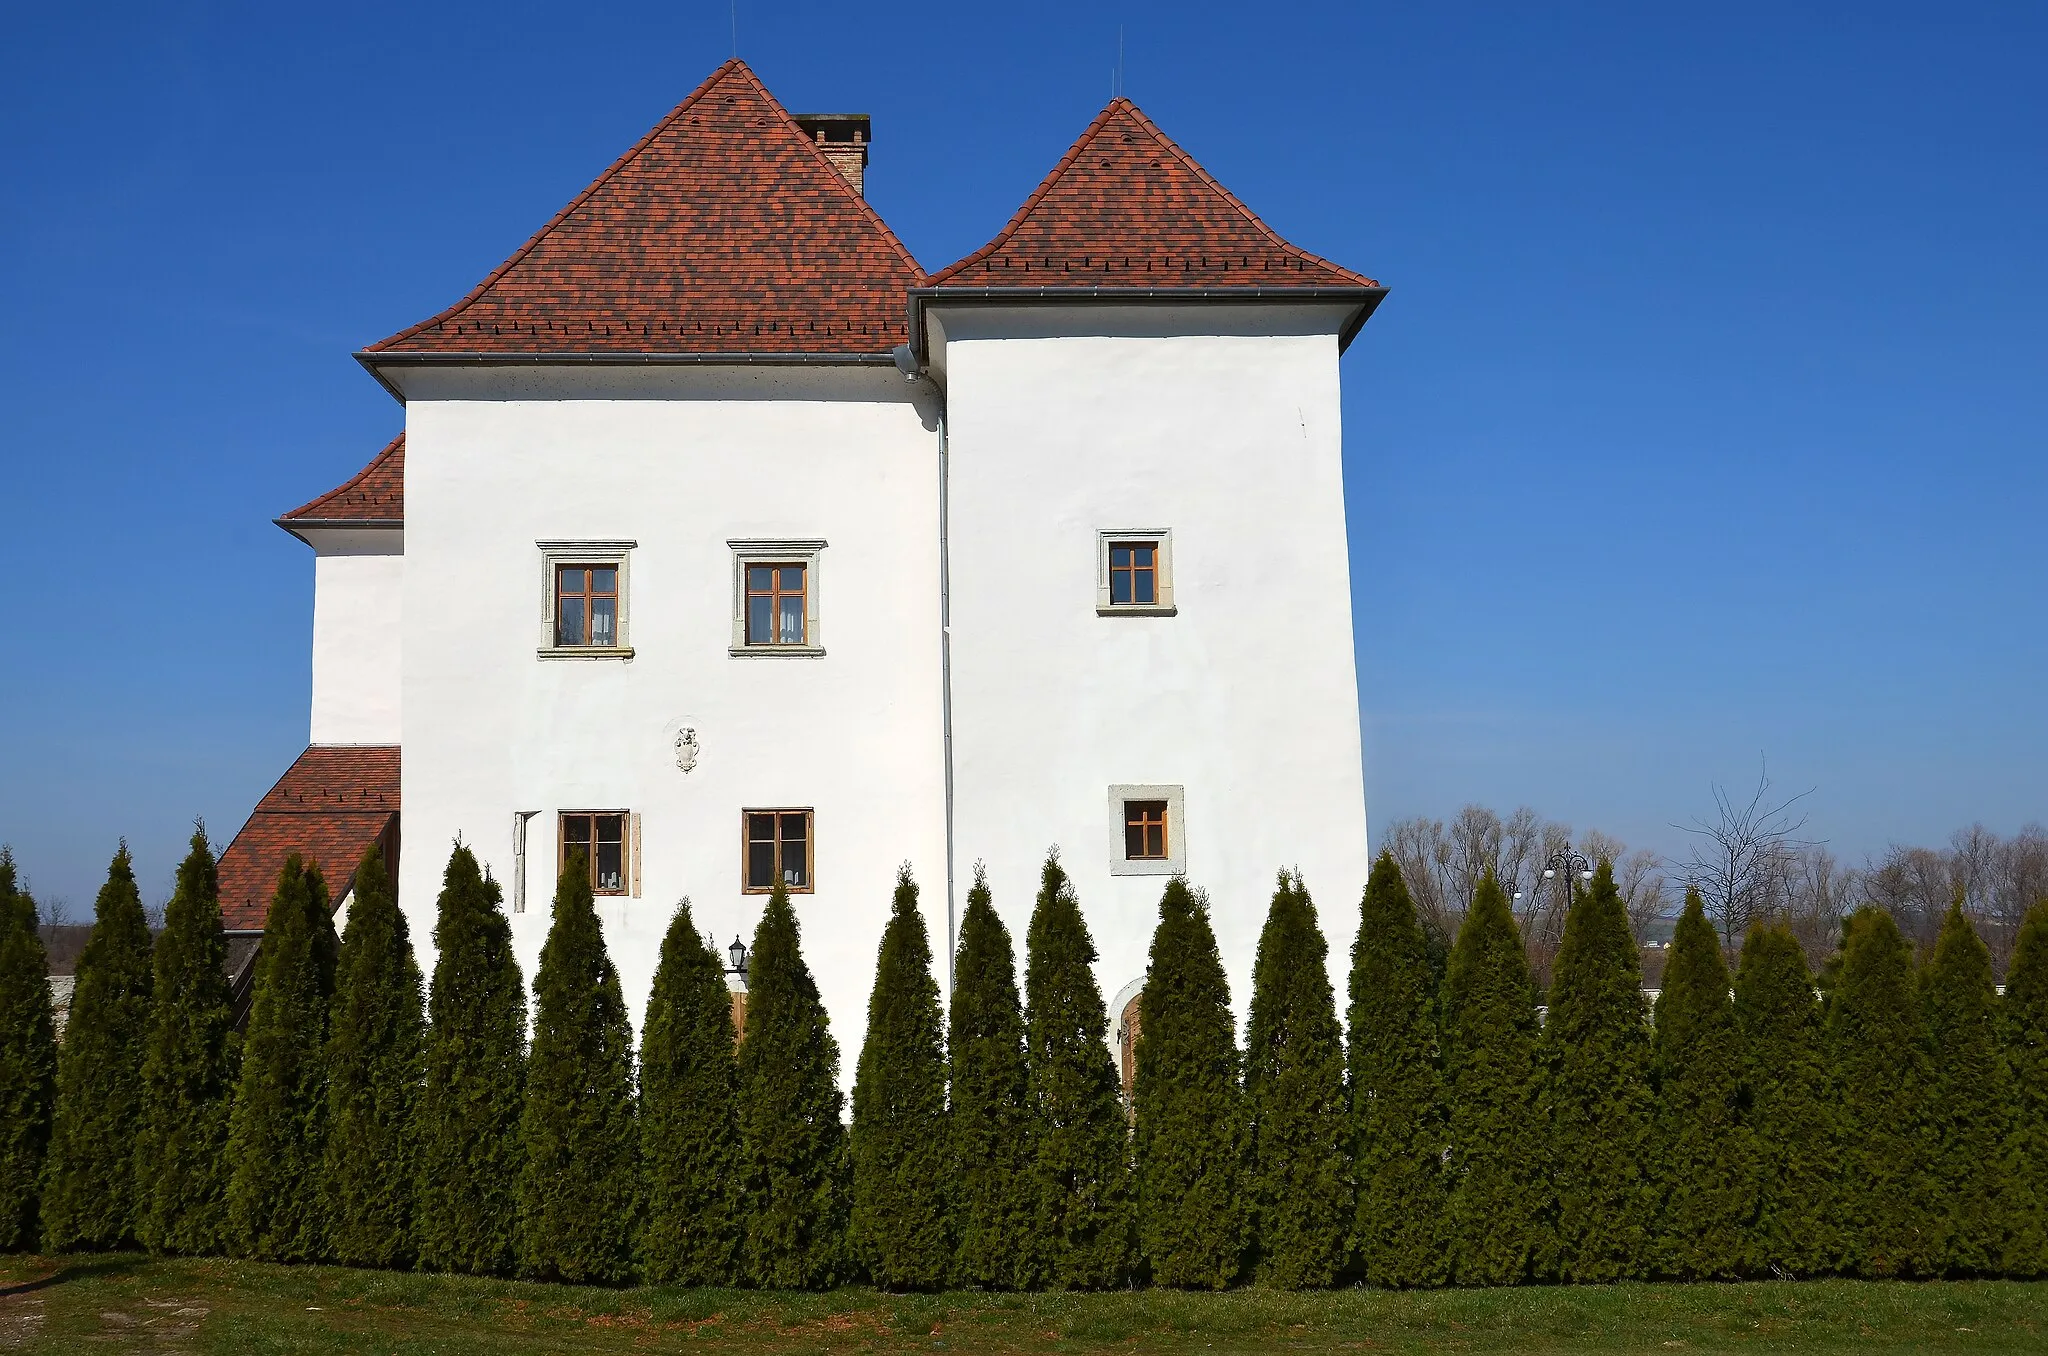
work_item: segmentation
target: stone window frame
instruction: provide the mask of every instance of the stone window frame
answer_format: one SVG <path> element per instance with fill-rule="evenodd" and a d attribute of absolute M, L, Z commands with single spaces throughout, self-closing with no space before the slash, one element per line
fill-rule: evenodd
<path fill-rule="evenodd" d="M 1172 531 L 1167 528 L 1136 528 L 1132 529 L 1098 530 L 1096 534 L 1097 576 L 1096 613 L 1101 616 L 1177 616 L 1174 586 Z M 1110 554 L 1113 543 L 1155 542 L 1156 600 L 1149 604 L 1116 604 L 1111 601 Z"/>
<path fill-rule="evenodd" d="M 1185 807 L 1185 788 L 1183 784 L 1113 784 L 1108 789 L 1108 807 L 1112 847 L 1110 870 L 1111 876 L 1169 876 L 1185 874 L 1187 842 Z M 1167 805 L 1167 857 L 1131 860 L 1125 856 L 1126 801 L 1165 801 Z"/>
<path fill-rule="evenodd" d="M 821 570 L 822 555 L 828 544 L 824 539 L 748 539 L 727 539 L 732 558 L 729 654 L 735 658 L 822 658 L 826 653 L 823 641 L 821 610 L 822 579 Z M 746 637 L 746 570 L 749 564 L 802 564 L 805 569 L 805 633 L 806 645 L 747 644 Z"/>
<path fill-rule="evenodd" d="M 634 655 L 631 636 L 630 565 L 637 542 L 632 540 L 537 540 L 542 566 L 541 610 L 541 643 L 536 654 L 542 659 L 630 660 Z M 563 566 L 611 568 L 617 570 L 617 645 L 606 647 L 557 645 L 556 640 L 558 570 Z"/>

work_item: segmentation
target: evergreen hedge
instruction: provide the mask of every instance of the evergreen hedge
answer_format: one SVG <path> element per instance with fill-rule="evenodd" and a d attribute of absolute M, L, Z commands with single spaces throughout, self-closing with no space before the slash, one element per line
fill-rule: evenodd
<path fill-rule="evenodd" d="M 1735 981 L 1733 1007 L 1740 1052 L 1745 1126 L 1753 1152 L 1755 1198 L 1745 1235 L 1742 1270 L 1750 1275 L 1811 1276 L 1831 1269 L 1838 1254 L 1832 1201 L 1837 1139 L 1820 1005 L 1802 947 L 1785 926 L 1756 924 L 1747 932 Z"/>
<path fill-rule="evenodd" d="M 798 925 L 785 888 L 778 881 L 758 926 L 749 965 L 746 1028 L 739 1050 L 740 1128 L 747 1199 L 743 1257 L 746 1274 L 755 1285 L 782 1289 L 826 1288 L 847 1275 L 847 1163 L 838 1076 L 838 1048 L 812 976 L 802 957 Z"/>
<path fill-rule="evenodd" d="M 589 861 L 581 850 L 570 850 L 558 881 L 550 926 L 535 981 L 534 1035 L 528 1061 L 521 1124 L 522 1151 L 518 1195 L 521 1270 L 534 1279 L 575 1283 L 619 1284 L 631 1276 L 638 1226 L 640 1184 L 631 1033 L 618 974 L 607 953 L 593 898 Z"/>
<path fill-rule="evenodd" d="M 2048 1275 L 2048 898 L 2031 906 L 2020 927 L 2008 969 L 2001 1008 L 2004 1049 L 2015 1094 L 2010 1135 L 2004 1160 L 2009 1196 L 2007 1210 L 2008 1231 L 2002 1264 L 2012 1276 Z"/>
<path fill-rule="evenodd" d="M 34 901 L 18 888 L 16 869 L 10 851 L 0 846 L 0 1252 L 28 1248 L 38 1241 L 39 1195 L 51 1129 L 57 1067 L 53 1016 L 47 979 L 48 965 Z"/>
<path fill-rule="evenodd" d="M 1100 1289 L 1123 1285 L 1133 1270 L 1135 1239 L 1127 1126 L 1116 1073 L 1106 1043 L 1106 1009 L 1092 970 L 1097 954 L 1071 885 L 1055 854 L 1048 855 L 1027 936 L 1026 1016 L 1033 1171 L 1038 1197 L 1030 1251 L 1035 1283 L 1070 1289 Z"/>
<path fill-rule="evenodd" d="M 1657 1086 L 1657 1119 L 1654 1160 L 1658 1187 L 1656 1271 L 1683 1279 L 1719 1279 L 1739 1276 L 1744 1268 L 1748 1227 L 1755 1213 L 1755 1146 L 1741 1117 L 1743 1066 L 1729 975 L 1718 932 L 1708 919 L 1698 890 L 1689 888 L 1668 954 L 1656 1006 L 1652 1043 L 1652 1065 Z"/>
<path fill-rule="evenodd" d="M 238 1084 L 229 1124 L 228 1241 L 234 1255 L 276 1262 L 311 1261 L 326 1256 L 326 1215 L 320 1176 L 326 1148 L 327 1098 L 325 1050 L 338 947 L 324 881 L 318 867 L 289 854 L 265 918 Z"/>
<path fill-rule="evenodd" d="M 1357 1199 L 1352 1248 L 1367 1281 L 1384 1288 L 1438 1285 L 1449 1279 L 1451 1258 L 1446 1246 L 1449 1197 L 1444 1155 L 1449 1139 L 1433 977 L 1427 942 L 1401 871 L 1391 852 L 1383 851 L 1374 863 L 1361 901 L 1360 924 L 1350 958 L 1347 1061 Z"/>
<path fill-rule="evenodd" d="M 239 1047 L 233 1032 L 216 862 L 202 826 L 195 829 L 153 951 L 152 1006 L 142 1072 L 144 1111 L 135 1147 L 138 1240 L 155 1253 L 193 1255 L 219 1252 L 227 1242 L 226 1184 L 228 1118 Z"/>
<path fill-rule="evenodd" d="M 1924 1274 L 1932 1260 L 1926 1154 L 1926 1058 L 1910 948 L 1888 912 L 1866 905 L 1846 925 L 1840 968 L 1827 1004 L 1827 1039 L 1840 1132 L 1835 1206 L 1843 1269 L 1872 1278 Z"/>
<path fill-rule="evenodd" d="M 741 1222 L 738 1079 L 731 997 L 719 958 L 695 929 L 687 899 L 679 904 L 664 938 L 645 1017 L 641 1063 L 641 1134 L 646 1194 L 639 1256 L 646 1279 L 659 1284 L 722 1286 L 736 1282 Z"/>
<path fill-rule="evenodd" d="M 954 987 L 948 1014 L 950 1163 L 957 1257 L 955 1275 L 960 1284 L 987 1289 L 1017 1289 L 1031 1284 L 1030 1251 L 1034 1204 L 1023 1010 L 1017 985 L 1011 936 L 994 909 L 984 870 L 978 864 L 960 923 Z"/>
<path fill-rule="evenodd" d="M 1443 1056 L 1449 1131 L 1451 1194 L 1446 1218 L 1453 1279 L 1462 1286 L 1515 1284 L 1529 1275 L 1546 1203 L 1536 1099 L 1537 1027 L 1530 974 L 1522 942 L 1500 885 L 1489 871 L 1481 880 L 1453 947 L 1443 994 Z"/>
<path fill-rule="evenodd" d="M 1310 895 L 1298 874 L 1281 871 L 1256 953 L 1246 1046 L 1245 1095 L 1251 1127 L 1251 1198 L 1258 1275 L 1265 1284 L 1291 1290 L 1332 1285 L 1345 1266 L 1354 1212 L 1343 1040 L 1327 970 L 1327 948 Z"/>
<path fill-rule="evenodd" d="M 1249 1246 L 1249 1222 L 1244 1195 L 1247 1124 L 1227 981 L 1204 898 L 1175 875 L 1163 890 L 1140 1006 L 1140 1032 L 1135 1051 L 1135 1149 L 1142 1253 L 1155 1283 L 1172 1287 L 1223 1289 L 1238 1278 Z"/>
<path fill-rule="evenodd" d="M 515 1262 L 516 1186 L 521 1158 L 520 1122 L 526 1051 L 526 997 L 497 883 L 484 877 L 470 848 L 457 843 L 445 870 L 434 937 L 438 953 L 431 983 L 422 1087 L 414 1143 L 417 1174 L 416 1231 L 419 1265 L 432 1270 L 498 1275 L 509 1274 Z"/>
<path fill-rule="evenodd" d="M 413 1122 L 423 1082 L 425 1028 L 421 976 L 411 945 L 406 917 L 398 907 L 380 850 L 372 845 L 357 866 L 338 959 L 327 1050 L 329 1124 L 323 1171 L 331 1258 L 350 1266 L 388 1268 L 408 1266 L 416 1255 L 414 1220 L 418 1187 Z"/>
<path fill-rule="evenodd" d="M 142 1069 L 152 994 L 151 937 L 125 841 L 116 853 L 95 903 L 95 923 L 77 966 L 64 1043 L 59 1051 L 55 1113 L 42 1200 L 43 1247 L 54 1252 L 122 1248 L 134 1243 L 136 1216 L 135 1144 L 142 1122 Z"/>
<path fill-rule="evenodd" d="M 886 1290 L 933 1290 L 947 1284 L 953 1259 L 949 1192 L 945 1057 L 938 987 L 931 973 L 932 951 L 908 863 L 898 870 L 890 918 L 881 937 L 863 1047 L 857 1063 L 850 1142 L 852 1169 L 851 1237 L 855 1255 L 874 1284 Z"/>
<path fill-rule="evenodd" d="M 1999 1037 L 1998 1006 L 1990 955 L 1963 910 L 1959 889 L 1919 983 L 1927 1022 L 1928 1079 L 1925 1103 L 1929 1176 L 1928 1269 L 1936 1275 L 1985 1276 L 2000 1270 L 2008 1232 L 2005 1149 L 2010 1137 L 2011 1090 Z"/>

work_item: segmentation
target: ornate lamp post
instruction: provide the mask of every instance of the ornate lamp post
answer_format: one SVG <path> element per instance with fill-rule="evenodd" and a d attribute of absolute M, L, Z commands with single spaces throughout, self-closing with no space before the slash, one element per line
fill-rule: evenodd
<path fill-rule="evenodd" d="M 1543 876 L 1545 880 L 1558 879 L 1560 872 L 1564 873 L 1564 897 L 1568 908 L 1570 900 L 1571 879 L 1575 877 L 1582 882 L 1591 881 L 1593 874 L 1591 864 L 1584 855 L 1578 852 L 1567 842 L 1564 846 L 1552 853 L 1546 861 Z"/>

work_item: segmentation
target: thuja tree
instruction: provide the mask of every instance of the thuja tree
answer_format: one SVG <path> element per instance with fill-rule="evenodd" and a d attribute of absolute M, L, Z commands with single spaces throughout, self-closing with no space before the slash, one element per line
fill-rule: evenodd
<path fill-rule="evenodd" d="M 1748 1105 L 1743 1120 L 1754 1151 L 1754 1203 L 1744 1242 L 1742 1269 L 1751 1274 L 1806 1276 L 1830 1269 L 1836 1255 L 1831 1201 L 1836 1154 L 1835 1117 L 1823 1040 L 1821 1008 L 1801 944 L 1785 926 L 1756 924 L 1747 933 L 1735 979 L 1733 1008 L 1742 1059 L 1741 1078 Z"/>
<path fill-rule="evenodd" d="M 49 1141 L 56 1080 L 56 1055 L 52 1012 L 47 981 L 47 958 L 40 938 L 35 901 L 19 889 L 12 855 L 0 847 L 0 1251 L 31 1247 L 37 1240 L 38 1202 L 41 1177 Z"/>
<path fill-rule="evenodd" d="M 152 995 L 151 937 L 125 842 L 114 857 L 96 901 L 94 926 L 77 966 L 64 1043 L 59 1053 L 56 1109 L 42 1204 L 43 1246 L 53 1252 L 124 1247 L 134 1240 L 136 1203 L 134 1149 L 142 1118 L 142 1067 Z"/>
<path fill-rule="evenodd" d="M 1251 1127 L 1253 1232 L 1258 1273 L 1268 1285 L 1293 1289 L 1328 1286 L 1345 1265 L 1353 1211 L 1348 1145 L 1349 1119 L 1344 1080 L 1344 1047 L 1327 970 L 1327 947 L 1308 891 L 1298 875 L 1281 872 L 1256 954 L 1246 1050 L 1245 1093 Z"/>
<path fill-rule="evenodd" d="M 266 916 L 229 1135 L 228 1221 L 230 1247 L 236 1254 L 271 1261 L 304 1261 L 323 1257 L 325 1214 L 320 1183 L 327 1127 L 325 1048 L 337 950 L 326 887 L 318 868 L 289 855 Z"/>
<path fill-rule="evenodd" d="M 1163 891 L 1140 1004 L 1140 1032 L 1135 1051 L 1135 1143 L 1142 1252 L 1154 1283 L 1173 1287 L 1222 1289 L 1237 1279 L 1250 1241 L 1243 1177 L 1247 1126 L 1228 985 L 1204 898 L 1176 875 Z"/>
<path fill-rule="evenodd" d="M 1528 1275 L 1545 1204 L 1536 1113 L 1537 1027 L 1526 955 L 1504 894 L 1490 872 L 1482 878 L 1452 950 L 1443 993 L 1443 1058 L 1449 1134 L 1451 1190 L 1447 1219 L 1453 1279 L 1465 1285 L 1510 1285 Z"/>
<path fill-rule="evenodd" d="M 189 1255 L 218 1251 L 226 1244 L 226 1148 L 229 1102 L 234 1083 L 235 1056 L 216 863 L 202 826 L 195 830 L 153 951 L 152 1006 L 142 1069 L 143 1125 L 135 1144 L 138 1237 L 153 1252 Z"/>
<path fill-rule="evenodd" d="M 1105 1006 L 1092 970 L 1097 954 L 1072 886 L 1054 854 L 1045 863 L 1026 942 L 1026 1033 L 1029 1062 L 1028 1105 L 1037 1202 L 1031 1248 L 1036 1282 L 1062 1288 L 1097 1289 L 1123 1284 L 1134 1266 L 1134 1233 L 1127 1125 L 1107 1045 Z"/>
<path fill-rule="evenodd" d="M 1648 1081 L 1649 1038 L 1637 950 L 1610 863 L 1602 858 L 1587 889 L 1576 893 L 1555 963 L 1544 1037 L 1543 1115 L 1555 1203 L 1554 1271 L 1561 1278 L 1585 1283 L 1640 1276 L 1647 1266 L 1654 1199 L 1647 1173 L 1652 1145 L 1653 1102 Z"/>
<path fill-rule="evenodd" d="M 1998 1031 L 1998 1003 L 1989 953 L 1964 912 L 1960 890 L 1945 919 L 1931 960 L 1921 976 L 1920 989 L 1926 1018 L 1929 1062 L 1925 1104 L 1929 1175 L 1928 1266 L 1937 1275 L 1985 1275 L 2000 1269 L 2007 1235 L 2004 1149 L 2008 1141 L 2012 1097 Z"/>
<path fill-rule="evenodd" d="M 647 1280 L 663 1284 L 722 1286 L 735 1282 L 740 1226 L 738 1087 L 731 999 L 719 958 L 695 929 L 687 898 L 678 905 L 663 942 L 646 1013 L 641 1055 L 641 1135 L 646 1191 L 639 1256 Z"/>
<path fill-rule="evenodd" d="M 1384 850 L 1373 866 L 1362 898 L 1359 929 L 1352 948 L 1349 988 L 1347 1059 L 1357 1199 L 1352 1245 L 1367 1280 L 1384 1288 L 1435 1285 L 1448 1280 L 1450 1259 L 1444 1246 L 1447 1184 L 1444 1165 L 1447 1130 L 1434 989 L 1427 942 L 1399 867 L 1391 853 Z"/>
<path fill-rule="evenodd" d="M 329 1123 L 323 1170 L 330 1256 L 344 1264 L 367 1267 L 404 1267 L 415 1257 L 414 1216 L 417 1187 L 413 1120 L 422 1084 L 425 1030 L 421 979 L 403 912 L 398 908 L 381 852 L 373 845 L 356 868 L 337 969 L 327 1051 Z"/>
<path fill-rule="evenodd" d="M 2011 1275 L 2028 1276 L 2048 1275 L 2048 898 L 2030 908 L 2022 923 L 2008 970 L 2002 1005 L 2003 1046 L 2015 1092 L 2011 1128 L 2004 1160 L 2007 1172 L 2009 1233 L 2005 1246 L 2004 1267 Z"/>
<path fill-rule="evenodd" d="M 536 1279 L 583 1283 L 619 1284 L 631 1273 L 637 1229 L 639 1170 L 631 1037 L 619 976 L 607 952 L 595 907 L 588 859 L 577 849 L 568 853 L 555 893 L 552 920 L 536 976 L 534 1029 L 523 1102 L 521 1172 L 518 1192 L 519 1252 L 522 1271 Z"/>
<path fill-rule="evenodd" d="M 1887 911 L 1867 906 L 1853 915 L 1846 927 L 1840 969 L 1829 998 L 1826 1022 L 1827 1044 L 1840 1123 L 1836 1210 L 1845 1269 L 1876 1278 L 1922 1272 L 1928 1263 L 1925 1116 L 1926 1062 L 1910 947 Z"/>
<path fill-rule="evenodd" d="M 1655 1150 L 1658 1192 L 1656 1270 L 1686 1279 L 1733 1277 L 1743 1270 L 1747 1226 L 1755 1207 L 1754 1148 L 1740 1116 L 1742 1060 L 1728 973 L 1717 930 L 1707 918 L 1700 892 L 1689 889 L 1666 962 L 1654 1023 L 1651 1058 L 1658 1093 Z"/>
<path fill-rule="evenodd" d="M 521 1155 L 520 1118 L 525 1059 L 526 999 L 497 883 L 484 877 L 471 850 L 458 842 L 445 870 L 434 937 L 438 953 L 430 987 L 422 1089 L 414 1144 L 417 1175 L 416 1238 L 419 1264 L 430 1269 L 479 1274 L 509 1273 L 515 1257 L 515 1189 Z"/>
<path fill-rule="evenodd" d="M 743 1177 L 747 1191 L 743 1253 L 746 1276 L 755 1284 L 783 1290 L 831 1286 L 846 1273 L 847 1182 L 837 1047 L 814 980 L 802 956 L 798 925 L 784 887 L 777 883 L 758 926 L 749 965 L 746 1028 L 739 1055 L 739 1106 Z"/>
<path fill-rule="evenodd" d="M 946 1124 L 946 1071 L 938 988 L 931 972 L 932 952 L 908 863 L 898 871 L 890 917 L 881 939 L 864 1040 L 856 1068 L 850 1141 L 852 1189 L 850 1232 L 854 1256 L 875 1285 L 890 1290 L 933 1290 L 946 1283 L 952 1264 Z"/>
<path fill-rule="evenodd" d="M 957 1278 L 962 1284 L 989 1289 L 1012 1289 L 1030 1283 L 1029 1250 L 1033 1204 L 1023 1014 L 1010 935 L 995 911 L 984 871 L 978 864 L 960 924 L 947 1041 L 950 1093 L 948 1123 Z"/>

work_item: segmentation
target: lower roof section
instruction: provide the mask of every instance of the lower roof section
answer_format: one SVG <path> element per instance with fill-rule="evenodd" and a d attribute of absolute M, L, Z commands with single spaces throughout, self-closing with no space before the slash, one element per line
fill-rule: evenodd
<path fill-rule="evenodd" d="M 223 926 L 231 931 L 261 929 L 284 862 L 292 852 L 320 867 L 332 900 L 339 901 L 350 890 L 357 865 L 366 848 L 381 843 L 388 858 L 396 855 L 399 802 L 400 749 L 395 745 L 312 745 L 305 750 L 257 805 L 218 863 Z"/>

